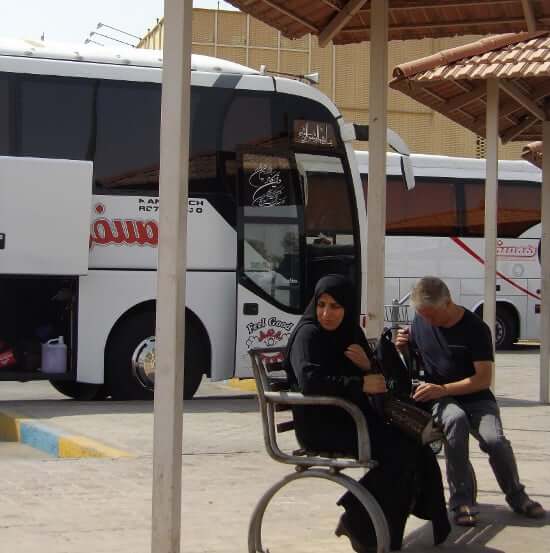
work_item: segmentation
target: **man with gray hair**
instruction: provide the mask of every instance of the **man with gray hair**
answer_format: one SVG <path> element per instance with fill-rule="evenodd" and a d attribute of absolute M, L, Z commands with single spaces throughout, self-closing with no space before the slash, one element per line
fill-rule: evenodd
<path fill-rule="evenodd" d="M 473 508 L 474 498 L 473 483 L 469 468 L 469 436 L 470 432 L 478 441 L 481 449 L 489 455 L 489 462 L 508 503 L 514 511 L 530 518 L 542 518 L 546 513 L 540 504 L 530 499 L 519 479 L 517 467 L 512 447 L 504 435 L 499 409 L 495 398 L 490 389 L 493 367 L 493 346 L 490 329 L 477 315 L 453 302 L 447 285 L 440 278 L 427 276 L 420 279 L 412 289 L 411 300 L 417 312 L 410 330 L 402 329 L 398 331 L 395 344 L 398 350 L 404 351 L 410 346 L 420 354 L 427 381 L 419 385 L 413 396 L 416 401 L 425 402 L 431 406 L 434 419 L 444 429 L 447 475 L 450 491 L 450 507 L 454 512 L 455 524 L 473 527 L 476 523 L 476 512 Z"/>

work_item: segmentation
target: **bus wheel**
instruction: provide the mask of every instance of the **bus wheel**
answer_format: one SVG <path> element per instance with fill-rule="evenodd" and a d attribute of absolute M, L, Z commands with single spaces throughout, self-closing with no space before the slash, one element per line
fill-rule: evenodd
<path fill-rule="evenodd" d="M 105 399 L 106 395 L 106 390 L 104 384 L 94 384 L 64 381 L 60 381 L 50 380 L 50 384 L 58 391 L 66 396 L 76 400 L 86 401 L 99 400 Z"/>
<path fill-rule="evenodd" d="M 152 390 L 147 388 L 143 385 L 133 369 L 132 360 L 135 354 L 143 343 L 154 336 L 155 324 L 155 312 L 151 310 L 144 310 L 133 314 L 118 324 L 109 338 L 105 356 L 105 381 L 111 397 L 115 400 L 129 400 L 152 399 L 153 395 Z"/>
<path fill-rule="evenodd" d="M 147 310 L 136 313 L 125 320 L 113 331 L 108 343 L 105 359 L 106 383 L 112 398 L 116 400 L 126 400 L 149 399 L 153 397 L 154 378 L 155 318 L 155 311 Z M 192 344 L 194 348 L 186 348 L 185 357 L 185 369 L 183 399 L 191 399 L 199 387 L 206 364 L 203 363 L 201 352 L 208 349 L 202 347 L 203 341 L 201 334 L 188 319 L 186 323 L 186 344 Z"/>
<path fill-rule="evenodd" d="M 497 307 L 495 326 L 495 345 L 496 349 L 502 350 L 511 348 L 517 339 L 516 332 L 516 325 L 512 314 L 506 309 Z"/>

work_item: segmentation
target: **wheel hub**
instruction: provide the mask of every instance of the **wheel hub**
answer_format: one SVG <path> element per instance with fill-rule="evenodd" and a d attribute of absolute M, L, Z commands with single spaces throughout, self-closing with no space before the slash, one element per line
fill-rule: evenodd
<path fill-rule="evenodd" d="M 495 343 L 499 345 L 502 341 L 504 337 L 505 333 L 504 327 L 501 321 L 497 318 L 495 322 Z"/>
<path fill-rule="evenodd" d="M 132 370 L 134 375 L 141 385 L 148 389 L 153 389 L 154 387 L 156 363 L 155 344 L 155 337 L 151 336 L 143 340 L 136 348 L 132 356 Z"/>

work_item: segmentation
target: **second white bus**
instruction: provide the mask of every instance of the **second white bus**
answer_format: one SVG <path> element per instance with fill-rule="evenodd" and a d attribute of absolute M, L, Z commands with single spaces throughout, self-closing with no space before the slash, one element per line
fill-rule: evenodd
<path fill-rule="evenodd" d="M 415 280 L 424 275 L 433 275 L 444 279 L 457 302 L 478 314 L 482 314 L 484 290 L 484 202 L 485 160 L 411 154 L 410 159 L 415 174 L 415 188 L 409 192 L 402 187 L 399 158 L 390 154 L 388 158 L 385 288 L 385 303 L 389 304 L 395 299 L 407 303 L 407 296 Z M 541 171 L 525 161 L 499 161 L 496 315 L 495 341 L 497 348 L 507 348 L 519 340 L 539 340 L 541 212 Z M 356 152 L 366 199 L 368 184 L 368 152 Z"/>

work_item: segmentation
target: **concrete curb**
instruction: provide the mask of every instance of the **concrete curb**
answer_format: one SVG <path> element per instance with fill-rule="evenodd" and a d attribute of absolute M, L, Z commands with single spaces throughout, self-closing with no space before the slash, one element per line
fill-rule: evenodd
<path fill-rule="evenodd" d="M 40 422 L 9 412 L 0 412 L 0 440 L 18 442 L 40 450 L 51 456 L 61 458 L 82 458 L 86 457 L 103 458 L 111 458 L 132 457 L 129 453 L 106 445 L 88 438 L 71 434 L 66 431 L 48 426 Z"/>

